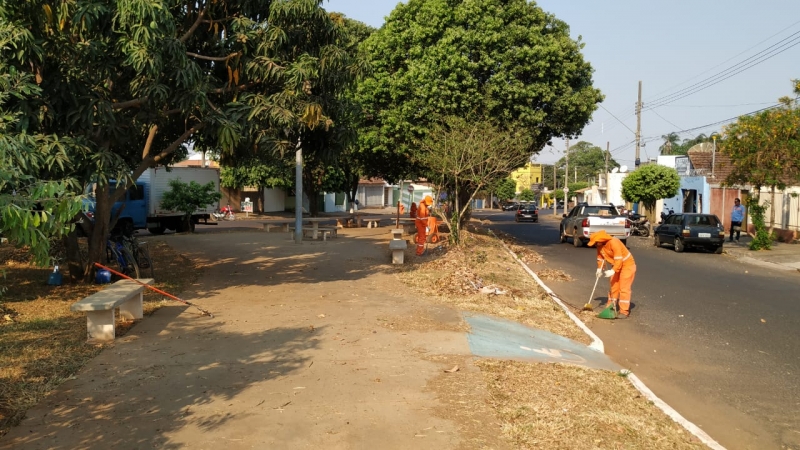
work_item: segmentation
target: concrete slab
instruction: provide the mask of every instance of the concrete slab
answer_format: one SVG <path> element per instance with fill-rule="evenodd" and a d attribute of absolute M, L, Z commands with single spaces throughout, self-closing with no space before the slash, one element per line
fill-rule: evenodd
<path fill-rule="evenodd" d="M 541 362 L 566 363 L 579 365 L 591 368 L 615 371 L 623 370 L 605 355 L 590 349 L 585 345 L 546 331 L 531 328 L 515 322 L 481 315 L 465 315 L 464 317 L 471 327 L 471 331 L 468 336 L 468 341 L 472 352 L 475 356 Z"/>

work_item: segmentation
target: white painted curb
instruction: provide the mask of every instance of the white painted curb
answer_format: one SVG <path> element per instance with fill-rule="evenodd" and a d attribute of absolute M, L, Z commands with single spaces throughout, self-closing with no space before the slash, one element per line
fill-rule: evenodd
<path fill-rule="evenodd" d="M 674 409 L 654 394 L 636 375 L 631 372 L 626 372 L 626 377 L 639 392 L 672 419 L 696 437 L 704 444 L 714 450 L 727 450 L 723 446 L 716 441 L 696 425 L 686 419 Z M 531 276 L 583 331 L 594 340 L 588 347 L 604 354 L 604 345 L 601 339 L 590 330 L 575 314 L 571 312 L 555 293 L 521 260 L 517 256 L 501 239 L 499 239 L 505 248 L 512 256 L 523 268 Z"/>
<path fill-rule="evenodd" d="M 575 314 L 571 312 L 563 302 L 548 286 L 544 284 L 542 280 L 521 260 L 517 256 L 501 239 L 500 241 L 504 247 L 523 268 L 547 293 L 562 309 L 574 323 L 584 331 L 592 340 L 592 343 L 588 347 L 603 354 L 604 352 L 604 345 L 601 339 L 588 328 Z"/>

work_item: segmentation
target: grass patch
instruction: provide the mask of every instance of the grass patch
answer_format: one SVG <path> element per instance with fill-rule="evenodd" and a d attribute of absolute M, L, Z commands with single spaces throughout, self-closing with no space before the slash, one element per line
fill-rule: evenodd
<path fill-rule="evenodd" d="M 84 284 L 50 286 L 45 283 L 52 269 L 30 266 L 25 253 L 5 245 L 0 250 L 0 271 L 6 275 L 0 282 L 8 288 L 0 300 L 0 437 L 23 419 L 26 411 L 64 381 L 72 377 L 92 358 L 102 350 L 103 345 L 90 345 L 86 343 L 86 314 L 71 312 L 69 308 L 72 303 L 102 289 L 104 285 Z M 197 277 L 197 269 L 191 261 L 174 251 L 163 241 L 151 241 L 150 250 L 156 271 L 156 287 L 177 295 Z M 144 298 L 144 313 L 150 315 L 168 302 L 160 295 L 145 289 Z M 133 322 L 120 321 L 117 325 L 117 336 L 122 335 L 133 326 Z"/>
<path fill-rule="evenodd" d="M 518 449 L 673 449 L 700 449 L 706 447 L 647 400 L 622 376 L 612 372 L 592 370 L 575 366 L 556 364 L 534 364 L 511 361 L 480 360 L 475 363 L 481 368 L 489 391 L 490 402 L 500 419 L 504 436 Z"/>
<path fill-rule="evenodd" d="M 555 333 L 588 345 L 592 340 L 572 322 L 564 312 L 522 268 L 505 249 L 501 241 L 480 228 L 470 227 L 470 231 L 462 230 L 462 246 L 452 246 L 444 244 L 435 249 L 429 248 L 430 255 L 426 260 L 410 256 L 411 263 L 397 269 L 404 284 L 435 298 L 439 301 L 461 310 L 493 315 Z M 531 250 L 517 246 L 516 253 L 529 262 L 542 261 L 541 256 Z M 502 294 L 498 295 L 485 292 L 497 292 Z"/>

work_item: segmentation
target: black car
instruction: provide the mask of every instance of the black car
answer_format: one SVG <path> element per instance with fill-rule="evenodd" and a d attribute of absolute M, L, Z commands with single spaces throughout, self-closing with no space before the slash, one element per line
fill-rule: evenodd
<path fill-rule="evenodd" d="M 515 215 L 515 221 L 518 222 L 527 221 L 538 222 L 538 211 L 535 205 L 525 205 L 518 209 Z"/>
<path fill-rule="evenodd" d="M 695 247 L 705 248 L 717 254 L 721 254 L 723 250 L 723 244 L 725 237 L 725 231 L 721 222 L 716 215 L 696 213 L 678 213 L 669 215 L 654 231 L 654 245 L 659 248 L 663 244 L 671 244 L 676 252 L 683 252 L 686 248 Z"/>
<path fill-rule="evenodd" d="M 509 204 L 504 206 L 503 209 L 505 211 L 515 211 L 519 209 L 522 205 L 518 203 L 512 203 L 514 204 Z"/>

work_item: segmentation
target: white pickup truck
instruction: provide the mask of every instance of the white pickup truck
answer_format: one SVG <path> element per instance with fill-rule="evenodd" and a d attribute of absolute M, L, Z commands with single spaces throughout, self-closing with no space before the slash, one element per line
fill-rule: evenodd
<path fill-rule="evenodd" d="M 571 236 L 574 247 L 580 247 L 589 240 L 590 234 L 604 229 L 608 234 L 619 239 L 627 245 L 627 239 L 630 234 L 630 224 L 625 216 L 620 214 L 614 205 L 591 205 L 584 203 L 579 203 L 568 214 L 564 214 L 560 226 L 560 242 L 565 243 Z"/>

